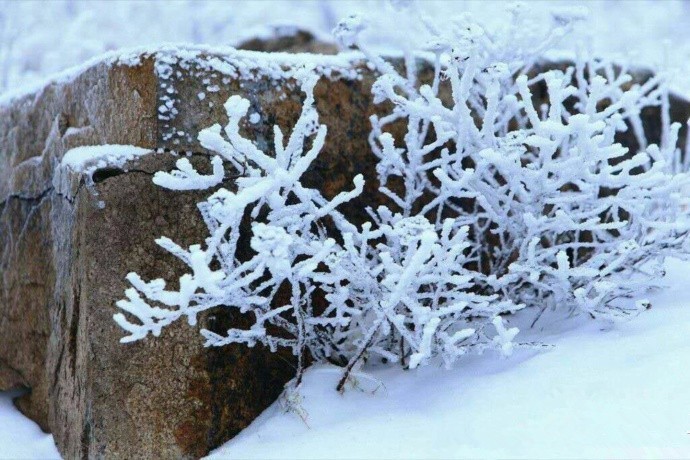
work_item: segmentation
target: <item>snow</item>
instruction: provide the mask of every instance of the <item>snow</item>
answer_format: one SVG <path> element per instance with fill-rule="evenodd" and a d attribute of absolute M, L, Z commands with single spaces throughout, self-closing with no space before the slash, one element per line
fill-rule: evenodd
<path fill-rule="evenodd" d="M 690 373 L 688 369 L 690 312 L 689 302 L 690 262 L 668 261 L 666 281 L 670 288 L 650 295 L 653 307 L 628 323 L 613 326 L 584 319 L 541 318 L 532 334 L 555 346 L 543 352 L 516 350 L 510 358 L 501 359 L 494 354 L 468 357 L 451 371 L 429 366 L 408 372 L 395 368 L 367 370 L 373 381 L 361 375 L 358 379 L 364 391 L 349 388 L 342 396 L 334 390 L 341 372 L 324 367 L 310 369 L 305 375 L 301 394 L 306 424 L 296 413 L 284 413 L 278 401 L 237 437 L 212 453 L 210 458 L 536 458 L 686 458 L 690 456 Z M 17 392 L 0 393 L 0 458 L 54 458 L 58 456 L 50 437 L 12 407 L 10 400 Z"/>
<path fill-rule="evenodd" d="M 151 153 L 150 149 L 129 145 L 105 144 L 107 145 L 83 146 L 74 148 L 66 152 L 61 161 L 61 167 L 70 169 L 75 172 L 91 172 L 97 168 L 112 167 L 121 167 L 128 161 L 146 154 Z"/>
<path fill-rule="evenodd" d="M 0 392 L 0 459 L 16 459 L 20 458 L 31 459 L 55 459 L 60 457 L 51 435 L 42 432 L 38 425 L 21 414 L 13 405 L 12 398 L 19 396 L 22 392 L 14 391 Z"/>
<path fill-rule="evenodd" d="M 690 311 L 686 286 L 690 283 L 690 264 L 670 259 L 666 281 L 673 287 L 651 295 L 653 308 L 632 321 L 612 327 L 585 319 L 551 320 L 548 327 L 538 327 L 547 320 L 540 319 L 533 333 L 555 347 L 543 352 L 516 351 L 510 358 L 500 359 L 492 354 L 468 358 L 449 371 L 431 366 L 413 371 L 386 368 L 368 371 L 373 380 L 360 377 L 361 390 L 351 389 L 341 395 L 334 391 L 341 372 L 326 367 L 312 368 L 306 373 L 300 394 L 306 422 L 294 413 L 285 413 L 278 401 L 234 439 L 214 452 L 209 458 L 559 458 L 687 458 L 690 454 L 690 372 L 688 368 Z"/>
<path fill-rule="evenodd" d="M 116 168 L 123 168 L 126 162 L 153 152 L 152 150 L 131 145 L 106 144 L 105 145 L 82 146 L 67 150 L 55 170 L 53 178 L 53 185 L 58 192 L 69 196 L 71 172 L 85 174 L 90 184 L 92 180 L 92 176 L 97 170 L 109 167 Z M 99 201 L 97 206 L 104 207 L 105 202 Z"/>

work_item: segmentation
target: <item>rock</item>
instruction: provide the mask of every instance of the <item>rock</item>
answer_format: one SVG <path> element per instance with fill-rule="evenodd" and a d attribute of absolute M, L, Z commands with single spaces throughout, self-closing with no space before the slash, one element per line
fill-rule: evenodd
<path fill-rule="evenodd" d="M 277 123 L 287 132 L 296 121 L 303 96 L 290 76 L 302 60 L 287 55 L 274 59 L 256 53 L 231 51 L 219 56 L 205 51 L 164 49 L 148 55 L 115 57 L 47 86 L 38 93 L 3 102 L 0 112 L 0 277 L 0 390 L 23 386 L 30 391 L 17 402 L 18 407 L 53 435 L 60 451 L 66 458 L 199 457 L 231 438 L 273 402 L 294 374 L 292 356 L 239 346 L 205 350 L 198 330 L 180 322 L 158 337 L 126 345 L 118 343 L 124 332 L 112 321 L 116 301 L 124 296 L 126 274 L 134 270 L 146 278 L 174 279 L 183 267 L 153 241 L 163 234 L 184 244 L 202 241 L 207 232 L 195 207 L 201 194 L 170 192 L 154 185 L 150 178 L 155 171 L 172 169 L 179 152 L 194 152 L 193 161 L 201 165 L 208 161 L 196 139 L 199 130 L 224 119 L 222 105 L 231 93 L 248 97 L 261 120 L 245 125 L 246 133 L 265 145 L 272 142 L 272 125 Z M 350 184 L 357 172 L 374 173 L 367 147 L 370 75 L 360 76 L 352 57 L 319 57 L 317 71 L 324 75 L 317 88 L 320 113 L 331 132 L 321 161 L 308 173 L 307 180 L 331 196 Z M 152 151 L 120 168 L 102 168 L 90 176 L 65 170 L 59 163 L 65 152 L 79 145 L 132 144 Z M 221 331 L 244 320 L 221 310 L 202 317 L 202 326 Z M 362 216 L 361 203 L 352 210 Z"/>
<path fill-rule="evenodd" d="M 317 40 L 315 36 L 310 32 L 292 27 L 275 27 L 272 32 L 272 36 L 265 38 L 252 38 L 241 43 L 236 47 L 239 49 L 266 52 L 310 53 L 331 55 L 339 53 L 337 45 Z"/>
<path fill-rule="evenodd" d="M 160 276 L 171 279 L 184 268 L 154 244 L 155 235 L 167 235 L 184 244 L 201 241 L 206 231 L 194 204 L 200 200 L 200 194 L 182 194 L 164 190 L 152 184 L 151 177 L 156 170 L 172 169 L 176 156 L 169 154 L 149 155 L 130 165 L 128 172 L 112 171 L 108 175 L 95 176 L 94 194 L 85 188 L 78 192 L 74 206 L 58 195 L 55 205 L 66 218 L 59 223 L 55 232 L 68 235 L 63 244 L 70 247 L 63 260 L 71 269 L 60 270 L 57 308 L 60 313 L 56 329 L 62 331 L 60 353 L 54 353 L 48 367 L 58 373 L 58 385 L 54 388 L 51 427 L 80 426 L 81 431 L 69 430 L 56 437 L 66 456 L 103 457 L 198 457 L 225 441 L 247 425 L 277 397 L 293 374 L 289 356 L 275 355 L 259 347 L 250 349 L 238 346 L 221 349 L 204 349 L 198 330 L 182 322 L 173 326 L 160 337 L 125 345 L 117 343 L 123 332 L 112 321 L 114 301 L 122 297 L 126 284 L 123 277 L 128 271 L 137 271 L 150 280 Z M 233 319 L 221 311 L 202 318 L 200 325 L 212 329 Z M 106 205 L 101 209 L 98 200 Z"/>
<path fill-rule="evenodd" d="M 137 81 L 144 73 L 138 75 L 129 68 L 111 69 L 107 63 L 100 63 L 82 74 L 75 76 L 69 84 L 51 84 L 36 94 L 23 97 L 0 107 L 0 198 L 0 276 L 2 280 L 0 287 L 0 357 L 3 377 L 0 381 L 3 389 L 19 385 L 30 388 L 30 392 L 18 401 L 18 406 L 45 429 L 50 429 L 52 392 L 56 386 L 57 376 L 47 367 L 57 350 L 58 332 L 53 325 L 62 312 L 56 303 L 56 278 L 60 263 L 69 268 L 70 260 L 55 260 L 62 250 L 53 239 L 54 205 L 56 195 L 52 183 L 52 171 L 61 154 L 76 141 L 74 127 L 84 127 L 82 143 L 97 143 L 110 139 L 119 139 L 124 143 L 152 144 L 154 123 L 136 125 L 136 119 L 127 119 L 128 115 L 145 112 L 139 95 L 134 93 L 137 87 L 143 90 L 144 85 Z M 118 114 L 108 99 L 121 101 L 123 112 Z"/>
<path fill-rule="evenodd" d="M 296 121 L 303 96 L 292 77 L 295 68 L 312 61 L 321 77 L 315 93 L 320 120 L 329 127 L 325 149 L 304 177 L 307 186 L 318 188 L 329 198 L 350 187 L 355 174 L 365 175 L 365 196 L 348 204 L 344 210 L 356 223 L 365 220 L 365 205 L 376 205 L 375 159 L 368 148 L 369 116 L 376 110 L 369 95 L 374 76 L 355 54 L 310 56 L 223 50 L 162 48 L 151 53 L 114 55 L 55 81 L 36 93 L 0 101 L 0 390 L 23 386 L 30 391 L 16 402 L 19 408 L 53 435 L 60 451 L 67 458 L 199 457 L 231 438 L 273 402 L 294 374 L 292 356 L 238 346 L 204 350 L 197 328 L 180 323 L 166 329 L 161 336 L 130 344 L 118 343 L 123 334 L 112 319 L 116 301 L 123 297 L 126 273 L 136 271 L 146 278 L 175 279 L 183 268 L 175 258 L 156 246 L 153 239 L 165 235 L 184 245 L 202 241 L 207 232 L 194 206 L 203 194 L 171 192 L 153 185 L 151 177 L 155 171 L 172 169 L 177 156 L 190 152 L 192 162 L 202 167 L 209 161 L 196 136 L 202 128 L 227 121 L 222 105 L 230 95 L 239 94 L 250 100 L 251 121 L 246 119 L 243 130 L 263 148 L 272 145 L 274 123 L 288 133 Z M 120 167 L 104 167 L 89 175 L 71 172 L 60 165 L 64 153 L 78 145 L 135 145 L 152 151 Z M 221 331 L 246 320 L 223 310 L 203 315 L 200 326 Z M 674 118 L 688 119 L 690 105 L 675 99 Z M 249 44 L 256 49 L 295 50 L 293 44 Z"/>

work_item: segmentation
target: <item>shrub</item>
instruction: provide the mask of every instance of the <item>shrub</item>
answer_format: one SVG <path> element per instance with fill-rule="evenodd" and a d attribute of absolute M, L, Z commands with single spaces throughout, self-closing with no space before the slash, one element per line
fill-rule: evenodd
<path fill-rule="evenodd" d="M 252 327 L 219 334 L 202 329 L 208 347 L 236 343 L 290 348 L 299 360 L 298 385 L 307 359 L 329 361 L 346 367 L 339 389 L 356 366 L 375 356 L 413 368 L 438 356 L 448 365 L 467 352 L 493 348 L 509 355 L 517 329 L 506 327 L 502 316 L 524 308 L 560 308 L 606 318 L 624 317 L 647 306 L 643 300 L 631 305 L 622 299 L 638 298 L 658 279 L 663 257 L 687 252 L 687 221 L 682 219 L 688 175 L 677 170 L 676 143 L 679 127 L 664 117 L 661 146 L 646 144 L 639 111 L 653 105 L 667 106 L 668 92 L 660 75 L 638 85 L 625 70 L 604 62 L 582 59 L 561 71 L 530 72 L 548 43 L 569 29 L 574 15 L 558 14 L 538 47 L 517 40 L 524 28 L 516 14 L 512 29 L 498 36 L 513 41 L 494 41 L 482 28 L 463 17 L 447 35 L 429 28 L 434 73 L 432 83 L 419 85 L 414 58 L 408 56 L 405 76 L 380 56 L 362 49 L 381 74 L 373 89 L 375 102 L 393 102 L 392 113 L 372 118 L 371 148 L 378 159 L 379 190 L 391 203 L 369 211 L 371 220 L 358 228 L 336 209 L 363 192 L 363 178 L 356 177 L 352 188 L 327 201 L 317 190 L 304 187 L 299 180 L 322 149 L 328 128 L 319 124 L 312 91 L 318 78 L 307 68 L 296 75 L 306 96 L 300 117 L 287 141 L 276 125 L 274 151 L 264 152 L 238 133 L 249 102 L 235 95 L 224 105 L 230 122 L 223 129 L 217 124 L 199 133 L 201 144 L 212 152 L 212 175 L 199 174 L 184 157 L 172 173 L 157 172 L 154 183 L 173 190 L 200 190 L 220 186 L 225 176 L 224 162 L 241 174 L 234 192 L 221 186 L 198 206 L 210 232 L 205 242 L 184 249 L 165 237 L 156 242 L 185 263 L 189 271 L 179 278 L 179 289 L 167 290 L 165 280 L 144 281 L 134 273 L 115 320 L 129 333 L 124 342 L 143 339 L 184 316 L 192 326 L 200 312 L 215 308 L 234 308 L 253 317 Z M 357 38 L 363 22 L 353 16 L 340 24 L 337 33 L 346 45 L 360 45 Z M 247 213 L 251 216 L 250 258 L 239 258 L 240 223 Z M 615 141 L 617 132 L 634 129 L 641 148 L 632 152 Z M 548 102 L 535 108 L 532 91 L 539 85 L 546 87 Z M 393 122 L 406 123 L 406 134 L 400 140 L 385 132 Z"/>
<path fill-rule="evenodd" d="M 643 300 L 633 305 L 620 299 L 637 298 L 662 277 L 663 258 L 687 253 L 687 173 L 678 170 L 677 140 L 680 124 L 668 122 L 668 88 L 660 75 L 634 85 L 632 75 L 608 62 L 581 59 L 561 70 L 551 70 L 528 76 L 536 60 L 535 54 L 519 52 L 531 48 L 513 43 L 518 52 L 509 53 L 475 23 L 459 21 L 449 37 L 435 34 L 433 44 L 436 60 L 433 84 L 416 87 L 413 77 L 399 75 L 392 66 L 381 67 L 384 74 L 373 87 L 376 102 L 391 101 L 395 109 L 385 117 L 372 117 L 371 145 L 378 158 L 382 189 L 405 214 L 423 215 L 437 223 L 449 216 L 459 225 L 469 226 L 472 243 L 470 257 L 479 269 L 491 276 L 477 279 L 479 290 L 527 307 L 578 309 L 597 317 L 610 318 L 629 315 L 648 305 Z M 643 108 L 662 106 L 661 145 L 648 145 L 640 116 Z M 396 146 L 385 127 L 398 120 L 406 120 L 408 129 L 400 146 Z M 640 150 L 632 151 L 616 141 L 616 134 L 632 128 Z M 534 107 L 533 87 L 544 86 L 548 94 L 544 104 Z M 574 16 L 560 13 L 553 18 L 558 26 L 567 28 Z M 448 79 L 451 101 L 441 99 L 439 81 Z M 404 192 L 400 198 L 385 186 L 391 180 L 403 185 Z M 514 37 L 523 29 L 517 17 L 506 37 Z"/>

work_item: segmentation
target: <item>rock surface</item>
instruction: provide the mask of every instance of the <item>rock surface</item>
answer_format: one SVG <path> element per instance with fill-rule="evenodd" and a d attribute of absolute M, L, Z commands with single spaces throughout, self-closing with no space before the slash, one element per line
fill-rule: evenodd
<path fill-rule="evenodd" d="M 123 297 L 126 273 L 134 270 L 146 278 L 164 277 L 171 280 L 182 268 L 175 259 L 155 245 L 154 238 L 164 235 L 184 244 L 201 241 L 207 232 L 194 206 L 200 197 L 193 193 L 173 193 L 155 186 L 150 179 L 155 171 L 172 169 L 179 152 L 194 152 L 193 161 L 202 164 L 208 160 L 195 139 L 199 130 L 224 119 L 222 105 L 231 94 L 240 94 L 251 100 L 252 110 L 262 115 L 258 123 L 246 123 L 246 132 L 261 144 L 271 144 L 273 123 L 288 131 L 297 119 L 303 95 L 289 76 L 303 58 L 283 55 L 272 60 L 259 53 L 231 51 L 218 56 L 203 50 L 170 50 L 103 61 L 61 82 L 53 83 L 39 92 L 4 103 L 0 113 L 0 390 L 21 386 L 31 390 L 17 402 L 21 410 L 54 435 L 60 452 L 67 458 L 199 457 L 235 435 L 276 399 L 295 371 L 290 356 L 274 355 L 260 347 L 205 349 L 197 329 L 181 323 L 167 329 L 160 338 L 124 345 L 118 342 L 123 333 L 112 320 L 115 301 Z M 309 173 L 307 181 L 333 196 L 359 172 L 373 172 L 367 146 L 370 75 L 361 77 L 349 57 L 323 57 L 317 58 L 317 71 L 324 75 L 317 88 L 318 109 L 330 132 L 323 158 Z M 152 151 L 121 168 L 101 168 L 90 177 L 59 166 L 65 152 L 80 145 L 132 144 Z M 241 320 L 221 311 L 204 317 L 202 326 L 222 331 Z M 354 214 L 363 211 L 355 204 Z"/>
<path fill-rule="evenodd" d="M 170 192 L 153 185 L 151 175 L 158 170 L 171 170 L 178 155 L 190 152 L 193 162 L 202 165 L 208 161 L 196 138 L 201 129 L 226 119 L 222 106 L 230 95 L 239 94 L 251 101 L 250 113 L 259 114 L 258 123 L 245 122 L 244 130 L 261 148 L 272 144 L 274 123 L 289 132 L 297 118 L 303 95 L 291 77 L 294 68 L 306 62 L 304 55 L 266 54 L 243 51 L 163 48 L 157 51 L 112 57 L 45 87 L 39 92 L 0 103 L 0 390 L 21 386 L 31 390 L 17 402 L 21 410 L 53 434 L 61 453 L 68 458 L 198 457 L 232 437 L 277 398 L 294 371 L 290 356 L 272 354 L 261 348 L 230 347 L 204 350 L 198 330 L 181 323 L 166 329 L 160 337 L 125 345 L 118 343 L 123 334 L 111 318 L 126 287 L 125 274 L 134 270 L 147 279 L 161 277 L 171 280 L 183 267 L 153 241 L 163 234 L 184 245 L 200 241 L 207 233 L 195 207 L 199 194 Z M 369 117 L 375 110 L 369 94 L 374 75 L 358 61 L 357 54 L 309 57 L 322 77 L 315 91 L 318 113 L 329 129 L 325 150 L 304 178 L 308 186 L 319 188 L 328 198 L 349 187 L 354 176 L 360 173 L 367 179 L 365 196 L 376 197 L 375 162 L 368 148 Z M 104 167 L 89 176 L 67 170 L 59 164 L 66 151 L 79 145 L 132 144 L 152 151 L 120 168 Z M 244 320 L 221 311 L 202 317 L 202 326 L 221 331 Z M 673 119 L 684 120 L 690 116 L 690 105 L 674 99 Z M 351 202 L 345 212 L 356 220 L 364 219 L 364 200 Z M 651 138 L 658 112 L 649 112 Z"/>

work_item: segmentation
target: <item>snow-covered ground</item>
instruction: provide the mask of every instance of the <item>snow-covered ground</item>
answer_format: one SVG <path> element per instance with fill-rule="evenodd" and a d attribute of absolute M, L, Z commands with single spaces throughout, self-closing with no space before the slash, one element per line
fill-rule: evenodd
<path fill-rule="evenodd" d="M 60 457 L 51 435 L 42 432 L 38 425 L 21 414 L 13 404 L 12 399 L 20 394 L 17 390 L 8 392 L 0 392 L 0 458 L 5 459 L 54 459 Z"/>
<path fill-rule="evenodd" d="M 612 326 L 582 318 L 541 318 L 533 331 L 523 331 L 523 341 L 538 337 L 554 346 L 546 351 L 519 351 L 506 360 L 492 354 L 470 357 L 449 371 L 431 366 L 407 373 L 396 368 L 369 370 L 368 377 L 359 377 L 359 389 L 349 389 L 343 396 L 334 391 L 339 375 L 336 370 L 318 366 L 308 371 L 301 392 L 301 415 L 284 411 L 278 401 L 240 435 L 213 453 L 213 458 L 523 458 L 690 458 L 690 275 L 690 262 L 668 261 L 667 289 L 651 294 L 652 309 L 629 322 Z M 58 456 L 49 436 L 13 408 L 8 392 L 0 396 L 0 458 L 52 458 Z"/>
<path fill-rule="evenodd" d="M 247 429 L 213 454 L 217 458 L 662 458 L 690 458 L 690 264 L 670 260 L 667 277 L 670 288 L 650 296 L 653 308 L 632 321 L 612 327 L 585 319 L 567 320 L 541 319 L 535 326 L 543 340 L 555 346 L 543 352 L 518 352 L 508 360 L 489 355 L 471 358 L 450 371 L 430 366 L 410 373 L 395 368 L 370 372 L 381 384 L 361 379 L 363 391 L 351 390 L 341 396 L 333 390 L 340 374 L 324 367 L 309 370 L 301 392 L 304 421 L 295 413 L 285 413 L 277 402 Z"/>

